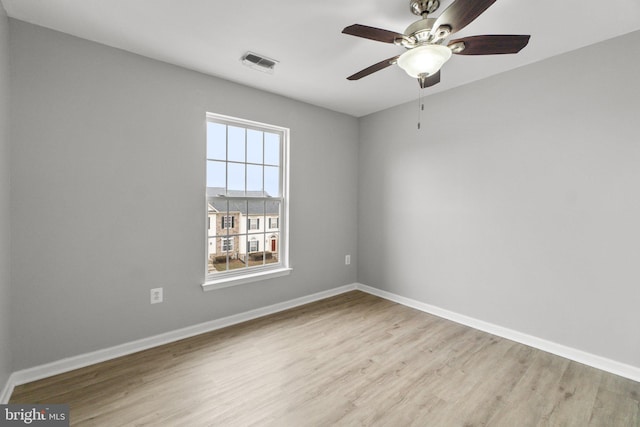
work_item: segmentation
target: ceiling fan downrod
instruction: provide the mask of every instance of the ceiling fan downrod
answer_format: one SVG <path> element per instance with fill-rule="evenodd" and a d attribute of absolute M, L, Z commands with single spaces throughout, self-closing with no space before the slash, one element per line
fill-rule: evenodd
<path fill-rule="evenodd" d="M 412 13 L 418 16 L 423 16 L 427 14 L 430 14 L 437 10 L 440 5 L 439 0 L 410 0 L 410 9 Z"/>

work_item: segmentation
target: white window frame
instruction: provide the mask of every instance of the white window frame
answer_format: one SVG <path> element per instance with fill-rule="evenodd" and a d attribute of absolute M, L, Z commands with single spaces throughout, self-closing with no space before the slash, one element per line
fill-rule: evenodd
<path fill-rule="evenodd" d="M 280 215 L 278 219 L 278 231 L 279 235 L 278 244 L 278 262 L 244 269 L 236 269 L 223 272 L 209 273 L 207 267 L 207 252 L 208 242 L 205 246 L 205 279 L 202 287 L 205 291 L 217 289 L 285 276 L 291 273 L 292 269 L 289 264 L 289 159 L 290 132 L 288 128 L 217 114 L 213 113 L 206 113 L 206 120 L 227 125 L 241 127 L 260 131 L 280 134 L 281 138 L 280 157 L 280 179 L 281 197 L 240 197 L 222 196 L 227 199 L 258 200 L 276 200 L 280 202 Z M 209 240 L 207 230 L 205 230 L 205 239 Z M 205 176 L 206 174 L 206 160 L 205 162 Z"/>

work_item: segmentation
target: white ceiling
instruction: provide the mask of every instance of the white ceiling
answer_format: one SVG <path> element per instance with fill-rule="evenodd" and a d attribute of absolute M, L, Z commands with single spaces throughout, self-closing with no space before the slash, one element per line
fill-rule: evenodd
<path fill-rule="evenodd" d="M 284 0 L 260 1 L 254 0 L 1 0 L 10 17 L 53 29 L 97 42 L 358 117 L 416 99 L 419 93 L 418 84 L 395 65 L 358 81 L 347 81 L 346 77 L 366 67 L 404 51 L 401 47 L 341 34 L 343 27 L 357 23 L 400 32 L 418 18 L 409 12 L 409 0 L 320 0 L 316 1 Z M 591 0 L 499 0 L 455 37 L 486 34 L 532 34 L 530 44 L 520 54 L 476 57 L 455 55 L 443 68 L 441 83 L 424 91 L 424 95 L 439 92 L 533 62 L 640 29 L 640 0 L 613 0 L 606 2 Z M 239 58 L 248 50 L 280 61 L 273 76 L 242 66 Z M 441 0 L 442 4 L 435 17 L 453 1 Z"/>

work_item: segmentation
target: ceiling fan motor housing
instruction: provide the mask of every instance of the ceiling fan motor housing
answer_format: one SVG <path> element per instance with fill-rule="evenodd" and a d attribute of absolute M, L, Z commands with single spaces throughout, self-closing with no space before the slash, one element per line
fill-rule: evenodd
<path fill-rule="evenodd" d="M 432 18 L 428 18 L 419 20 L 409 25 L 405 31 L 405 35 L 408 37 L 414 37 L 416 42 L 417 43 L 430 42 L 433 37 L 431 35 L 431 30 L 436 19 Z"/>

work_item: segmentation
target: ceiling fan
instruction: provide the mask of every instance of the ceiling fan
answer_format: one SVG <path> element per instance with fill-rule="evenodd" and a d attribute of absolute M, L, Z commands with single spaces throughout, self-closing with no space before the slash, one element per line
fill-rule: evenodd
<path fill-rule="evenodd" d="M 497 0 L 456 0 L 436 18 L 427 17 L 440 7 L 440 0 L 410 0 L 410 11 L 422 18 L 411 24 L 403 34 L 368 26 L 357 24 L 345 27 L 342 33 L 386 43 L 391 43 L 405 47 L 407 51 L 399 55 L 384 60 L 347 77 L 348 80 L 357 80 L 395 64 L 405 70 L 410 76 L 418 79 L 421 88 L 430 87 L 440 82 L 440 68 L 453 54 L 464 55 L 485 55 L 517 53 L 527 45 L 530 39 L 530 35 L 486 35 L 465 37 L 445 42 L 448 37 L 464 28 L 493 4 Z"/>

